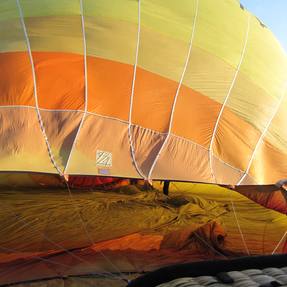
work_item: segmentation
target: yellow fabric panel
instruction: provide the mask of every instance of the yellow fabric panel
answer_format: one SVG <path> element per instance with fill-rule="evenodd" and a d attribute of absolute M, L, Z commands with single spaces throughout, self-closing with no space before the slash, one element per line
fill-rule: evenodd
<path fill-rule="evenodd" d="M 177 82 L 179 81 L 184 67 L 188 51 L 188 42 L 179 41 L 169 38 L 163 34 L 155 32 L 147 28 L 142 28 L 139 51 L 138 66 L 144 69 L 170 79 Z M 191 23 L 190 30 L 192 27 L 192 21 Z"/>
<path fill-rule="evenodd" d="M 133 65 L 135 60 L 135 55 L 137 40 L 137 24 L 124 21 L 118 21 L 100 16 L 98 17 L 85 17 L 85 22 L 87 45 L 87 54 L 90 55 Z M 178 81 L 183 69 L 188 47 L 188 43 L 183 41 L 179 41 L 160 33 L 145 27 L 141 27 L 139 54 L 138 65 L 144 69 L 170 79 Z M 190 28 L 192 30 L 192 20 Z"/>
<path fill-rule="evenodd" d="M 253 82 L 243 73 L 239 72 L 229 98 L 226 104 L 226 107 L 229 107 L 232 111 L 238 115 L 247 122 L 251 123 L 254 127 L 260 131 L 264 130 L 277 105 L 278 99 L 275 99 L 268 94 L 265 90 L 259 87 Z"/>
<path fill-rule="evenodd" d="M 181 0 L 180 3 L 176 1 L 172 0 L 159 0 L 155 1 L 151 0 L 146 0 L 141 2 L 141 26 L 149 28 L 155 31 L 159 32 L 180 41 L 189 42 L 194 15 L 195 14 L 196 0 Z"/>
<path fill-rule="evenodd" d="M 125 21 L 117 21 L 113 19 L 100 16 L 96 17 L 86 16 L 85 19 L 85 24 L 87 47 L 87 55 L 100 57 L 105 59 L 117 61 L 122 63 L 133 64 L 135 60 L 135 55 L 137 35 L 137 24 L 129 23 Z"/>
<path fill-rule="evenodd" d="M 20 19 L 12 19 L 14 20 L 0 21 L 0 52 L 22 51 L 26 51 L 27 47 L 24 35 L 23 29 L 21 24 Z"/>
<path fill-rule="evenodd" d="M 80 16 L 55 16 L 51 17 L 36 17 L 26 18 L 25 21 L 32 51 L 46 51 L 69 52 L 83 54 L 83 38 L 82 31 L 81 20 Z"/>
<path fill-rule="evenodd" d="M 23 51 L 27 49 L 26 46 L 23 30 L 20 20 L 18 8 L 15 1 L 0 1 L 0 52 L 19 51 Z"/>
<path fill-rule="evenodd" d="M 78 0 L 43 0 L 37 1 L 39 0 L 19 0 L 21 6 L 23 10 L 25 18 L 26 17 L 31 17 L 54 16 L 61 16 L 80 15 L 80 1 Z"/>
<path fill-rule="evenodd" d="M 20 17 L 19 16 L 19 14 L 17 6 L 17 2 L 12 0 L 4 0 L 0 1 L 0 19 L 1 23 L 3 21 L 12 19 Z"/>
<path fill-rule="evenodd" d="M 111 20 L 132 22 L 138 24 L 138 0 L 116 0 L 118 1 L 110 0 L 83 0 L 84 16 L 91 17 L 99 18 L 106 17 L 111 19 Z"/>
<path fill-rule="evenodd" d="M 197 46 L 222 59 L 234 67 L 237 67 L 243 47 L 245 37 L 246 33 L 248 16 L 247 12 L 239 8 L 239 4 L 234 1 L 224 0 L 217 1 L 211 0 L 199 0 L 199 10 L 195 36 L 194 45 Z"/>
<path fill-rule="evenodd" d="M 282 48 L 269 29 L 262 26 L 256 17 L 252 16 L 246 53 L 240 69 L 240 71 L 246 75 L 257 85 L 262 88 L 275 99 L 281 97 L 283 91 L 282 90 L 283 86 L 287 79 L 287 57 Z"/>
<path fill-rule="evenodd" d="M 287 130 L 286 126 L 287 120 L 287 115 L 286 111 L 287 103 L 287 92 L 286 90 L 285 96 L 277 113 L 273 119 L 267 133 L 266 134 L 266 140 L 271 144 L 280 150 L 283 154 L 287 155 Z"/>
<path fill-rule="evenodd" d="M 190 33 L 190 23 L 189 14 L 194 10 L 195 0 L 182 0 L 180 4 L 172 0 L 158 0 L 156 1 L 146 0 L 141 2 L 141 26 L 143 26 L 165 34 L 174 38 L 186 41 L 186 40 Z M 86 0 L 84 3 L 84 14 L 87 16 L 111 18 L 115 20 L 125 21 L 133 23 L 137 25 L 138 21 L 138 0 L 133 0 L 128 1 L 124 0 L 119 0 L 115 1 L 111 0 L 100 0 L 96 1 L 90 0 Z"/>
<path fill-rule="evenodd" d="M 185 75 L 183 80 L 183 84 L 204 95 L 219 103 L 223 103 L 226 97 L 232 81 L 234 77 L 236 71 L 234 67 L 227 63 L 223 60 L 215 56 L 200 48 L 193 46 L 192 51 Z"/>
<path fill-rule="evenodd" d="M 83 39 L 80 12 L 80 1 L 76 0 L 43 0 L 39 1 L 31 0 L 20 0 L 20 4 L 22 9 L 25 23 L 29 37 L 32 51 L 49 51 L 66 52 L 83 53 Z"/>
<path fill-rule="evenodd" d="M 96 56 L 125 63 L 133 64 L 135 57 L 135 52 L 137 32 L 137 25 L 123 21 L 117 21 L 107 18 L 99 17 L 96 18 L 92 17 L 85 17 L 85 30 L 87 46 L 87 55 Z M 84 54 L 83 45 L 83 37 L 82 33 L 81 20 L 80 16 L 50 16 L 48 17 L 36 17 L 26 18 L 25 22 L 31 46 L 34 51 L 44 51 L 71 52 L 80 54 Z M 19 18 L 15 19 L 0 21 L 0 51 L 26 51 L 27 49 L 23 29 Z"/>

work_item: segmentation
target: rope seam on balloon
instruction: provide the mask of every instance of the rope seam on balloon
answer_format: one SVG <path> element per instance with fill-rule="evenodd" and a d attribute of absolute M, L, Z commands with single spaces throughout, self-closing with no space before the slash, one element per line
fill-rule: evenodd
<path fill-rule="evenodd" d="M 185 63 L 181 76 L 176 92 L 174 99 L 170 116 L 169 126 L 167 135 L 162 145 L 153 162 L 149 172 L 148 175 L 148 179 L 151 180 L 153 171 L 157 163 L 161 153 L 165 147 L 170 136 L 172 127 L 174 114 L 177 101 L 181 87 L 189 61 L 192 49 L 196 26 L 198 14 L 199 6 L 199 0 L 196 0 L 196 9 L 193 21 L 193 25 L 191 35 L 188 52 L 187 55 Z"/>
<path fill-rule="evenodd" d="M 270 127 L 272 122 L 275 117 L 281 106 L 281 104 L 285 96 L 285 94 L 287 91 L 287 82 L 284 84 L 283 93 L 280 98 L 278 104 L 277 104 L 273 114 L 272 113 L 271 117 L 268 122 L 259 139 L 254 149 L 244 174 L 238 182 L 237 185 L 240 185 L 247 175 L 250 169 L 254 159 L 257 151 L 263 142 L 263 140 Z"/>
<path fill-rule="evenodd" d="M 86 41 L 85 22 L 84 17 L 83 2 L 84 1 L 80 0 L 80 4 L 81 22 L 82 33 L 83 41 L 84 62 L 84 82 L 85 86 L 84 97 L 84 113 L 83 115 L 79 126 L 75 137 L 68 157 L 65 168 L 64 169 L 64 174 L 65 174 L 69 166 L 73 151 L 75 147 L 83 125 L 87 114 L 88 102 L 88 85 L 87 64 L 87 48 Z"/>
<path fill-rule="evenodd" d="M 287 235 L 287 230 L 286 230 L 282 237 L 272 252 L 272 255 L 275 253 L 282 243 L 284 239 Z"/>
<path fill-rule="evenodd" d="M 130 100 L 129 114 L 128 125 L 128 134 L 130 149 L 132 161 L 138 173 L 142 178 L 146 179 L 146 177 L 141 170 L 137 163 L 135 155 L 135 150 L 132 132 L 132 113 L 134 96 L 135 86 L 136 77 L 138 60 L 139 48 L 140 42 L 141 22 L 141 4 L 140 0 L 138 0 L 138 23 L 137 40 L 136 45 L 135 62 L 134 66 L 132 84 Z"/>
<path fill-rule="evenodd" d="M 53 112 L 61 112 L 78 113 L 84 113 L 84 110 L 74 110 L 60 109 L 54 110 L 56 109 L 39 108 L 40 111 Z M 104 115 L 99 114 L 92 112 L 87 111 L 86 113 L 89 114 L 93 115 L 106 119 L 117 121 L 123 123 L 128 124 L 128 121 L 117 118 Z M 33 106 L 25 105 L 12 105 L 8 106 L 0 106 L 0 110 L 2 108 L 28 108 L 37 109 Z M 151 131 L 153 131 L 152 129 Z M 155 130 L 154 132 L 156 132 Z"/>
<path fill-rule="evenodd" d="M 44 125 L 39 108 L 38 99 L 37 87 L 36 76 L 33 58 L 29 38 L 26 27 L 25 23 L 22 9 L 19 0 L 15 0 L 17 5 L 21 23 L 25 37 L 30 62 L 32 71 L 33 85 L 34 93 L 35 107 L 40 128 L 41 131 L 45 142 L 50 160 L 60 176 L 64 175 L 63 174 L 55 159 L 48 139 Z"/>
<path fill-rule="evenodd" d="M 233 89 L 238 76 L 240 68 L 243 62 L 246 52 L 247 45 L 249 37 L 250 25 L 250 21 L 251 17 L 249 13 L 248 17 L 247 26 L 243 49 L 240 58 L 239 62 L 232 81 L 220 111 L 217 118 L 212 135 L 210 143 L 208 150 L 209 150 L 209 167 L 211 172 L 211 176 L 214 182 L 217 183 L 213 168 L 212 162 L 213 150 L 214 140 L 215 140 L 219 125 L 222 115 L 227 103 Z"/>
<path fill-rule="evenodd" d="M 243 232 L 240 225 L 239 220 L 237 216 L 236 207 L 235 209 L 234 201 L 232 199 L 232 194 L 230 199 L 231 203 L 233 212 L 236 222 L 241 238 L 245 249 L 248 255 L 250 255 L 249 249 L 246 242 L 245 238 L 243 234 Z"/>

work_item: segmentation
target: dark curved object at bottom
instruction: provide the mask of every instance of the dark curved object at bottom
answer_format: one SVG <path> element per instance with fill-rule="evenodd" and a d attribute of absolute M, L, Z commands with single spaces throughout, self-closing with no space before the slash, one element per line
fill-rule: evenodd
<path fill-rule="evenodd" d="M 215 276 L 220 273 L 232 271 L 240 271 L 248 269 L 262 269 L 270 267 L 275 267 L 279 268 L 287 266 L 287 254 L 283 254 L 281 255 L 255 256 L 243 257 L 235 259 L 225 260 L 217 260 L 188 263 L 177 265 L 173 265 L 159 269 L 155 271 L 147 273 L 137 278 L 129 283 L 126 287 L 156 287 L 156 286 L 179 278 L 186 277 L 209 276 Z"/>

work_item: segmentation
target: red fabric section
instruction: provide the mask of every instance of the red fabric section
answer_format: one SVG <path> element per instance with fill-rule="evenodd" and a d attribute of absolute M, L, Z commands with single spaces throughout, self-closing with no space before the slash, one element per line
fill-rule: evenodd
<path fill-rule="evenodd" d="M 107 187 L 112 187 L 116 184 L 121 182 L 123 180 L 122 179 L 110 177 L 89 176 L 69 176 L 69 185 L 74 188 L 89 188 L 104 187 L 109 188 Z"/>
<path fill-rule="evenodd" d="M 241 187 L 236 187 L 235 190 L 257 203 L 267 208 L 278 211 L 279 212 L 287 215 L 287 201 L 284 195 L 282 193 L 286 191 L 282 191 L 277 188 L 277 190 L 274 190 L 274 186 L 243 186 Z"/>

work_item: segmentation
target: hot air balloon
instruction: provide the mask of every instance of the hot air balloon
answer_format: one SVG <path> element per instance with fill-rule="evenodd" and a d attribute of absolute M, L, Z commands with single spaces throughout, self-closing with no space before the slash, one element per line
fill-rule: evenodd
<path fill-rule="evenodd" d="M 1 0 L 0 5 L 0 211 L 0 285 L 33 282 L 41 287 L 49 279 L 59 286 L 64 279 L 81 286 L 95 282 L 101 286 L 123 286 L 141 274 L 171 264 L 210 259 L 228 259 L 245 256 L 287 253 L 287 192 L 287 129 L 287 56 L 280 44 L 269 29 L 236 0 L 71 0 Z"/>

